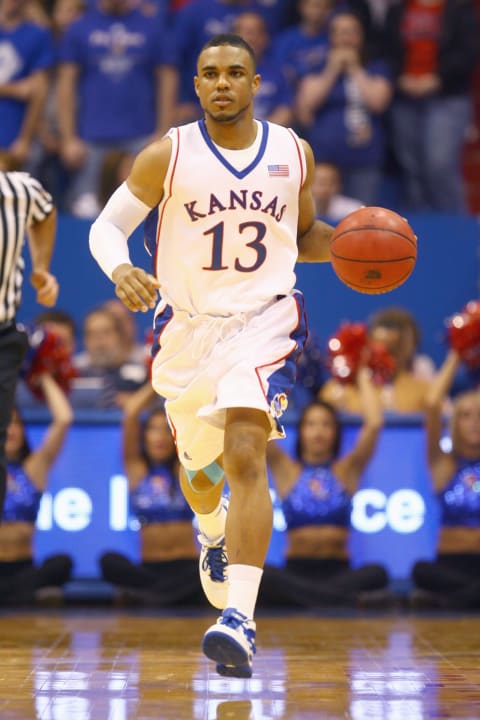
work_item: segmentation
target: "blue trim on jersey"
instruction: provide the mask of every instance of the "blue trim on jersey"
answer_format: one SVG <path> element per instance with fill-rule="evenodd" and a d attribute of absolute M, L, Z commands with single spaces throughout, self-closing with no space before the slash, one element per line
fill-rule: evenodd
<path fill-rule="evenodd" d="M 277 422 L 277 426 L 281 426 L 277 419 L 280 416 L 281 404 L 277 401 L 284 395 L 288 396 L 296 380 L 297 368 L 297 363 L 303 350 L 307 337 L 307 325 L 304 296 L 301 292 L 296 291 L 292 296 L 297 305 L 298 311 L 298 324 L 290 334 L 290 338 L 296 343 L 292 351 L 286 358 L 283 366 L 270 375 L 268 381 L 269 385 L 267 395 L 267 399 L 271 407 L 279 413 L 276 418 Z"/>
<path fill-rule="evenodd" d="M 163 311 L 156 316 L 154 320 L 154 326 L 153 339 L 151 353 L 152 358 L 154 358 L 160 349 L 161 345 L 160 341 L 161 335 L 165 327 L 172 318 L 173 316 L 173 310 L 170 305 L 166 305 Z"/>
<path fill-rule="evenodd" d="M 144 223 L 144 246 L 151 257 L 154 258 L 157 244 L 157 234 L 159 215 L 158 207 L 154 207 L 148 214 Z"/>
<path fill-rule="evenodd" d="M 258 152 L 252 163 L 242 170 L 238 170 L 230 164 L 226 158 L 222 155 L 209 136 L 204 119 L 203 118 L 198 121 L 200 131 L 207 145 L 220 162 L 224 165 L 225 168 L 239 179 L 243 179 L 247 175 L 259 164 L 264 154 L 268 139 L 269 130 L 267 121 L 258 121 L 261 123 L 263 132 L 262 134 L 262 138 Z"/>

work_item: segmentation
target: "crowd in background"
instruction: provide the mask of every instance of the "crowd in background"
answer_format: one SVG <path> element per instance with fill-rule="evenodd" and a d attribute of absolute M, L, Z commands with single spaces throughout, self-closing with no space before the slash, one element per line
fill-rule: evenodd
<path fill-rule="evenodd" d="M 478 57 L 478 31 L 474 0 L 191 0 L 183 3 L 158 0 L 0 0 L 0 47 L 3 59 L 0 68 L 0 159 L 4 168 L 25 168 L 44 183 L 60 209 L 87 218 L 95 216 L 112 190 L 125 179 L 133 157 L 145 144 L 163 135 L 169 127 L 197 119 L 200 113 L 192 82 L 197 53 L 209 36 L 229 30 L 242 35 L 254 48 L 262 83 L 254 105 L 257 117 L 293 127 L 311 143 L 316 159 L 338 193 L 363 204 L 382 204 L 386 176 L 397 180 L 392 201 L 409 208 L 459 212 L 467 211 L 461 167 L 461 149 L 473 122 L 471 84 Z M 319 201 L 318 214 L 336 217 L 353 206 L 341 200 Z"/>

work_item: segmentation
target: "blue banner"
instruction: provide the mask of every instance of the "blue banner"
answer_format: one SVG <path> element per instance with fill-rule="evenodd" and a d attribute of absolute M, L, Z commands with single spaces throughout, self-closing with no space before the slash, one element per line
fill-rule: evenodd
<path fill-rule="evenodd" d="M 129 515 L 127 482 L 122 469 L 119 425 L 113 423 L 75 424 L 69 434 L 64 448 L 51 473 L 48 489 L 43 498 L 38 518 L 35 542 L 35 557 L 40 560 L 53 553 L 66 552 L 74 558 L 74 577 L 99 577 L 98 559 L 106 550 L 114 550 L 125 554 L 133 560 L 139 560 L 140 547 L 137 522 Z M 352 514 L 351 551 L 352 565 L 358 566 L 368 562 L 382 563 L 395 580 L 408 578 L 413 563 L 418 559 L 432 558 L 435 554 L 438 519 L 425 460 L 424 433 L 420 423 L 398 424 L 392 421 L 382 432 L 377 451 L 354 497 Z M 283 562 L 285 543 L 284 521 L 279 501 L 272 486 L 271 490 L 274 501 L 274 530 L 267 561 L 280 566 Z M 28 431 L 33 447 L 38 443 L 45 425 L 30 424 Z M 358 428 L 354 423 L 345 426 L 344 447 L 351 445 Z M 290 451 L 295 441 L 295 429 L 287 428 L 286 450 Z"/>

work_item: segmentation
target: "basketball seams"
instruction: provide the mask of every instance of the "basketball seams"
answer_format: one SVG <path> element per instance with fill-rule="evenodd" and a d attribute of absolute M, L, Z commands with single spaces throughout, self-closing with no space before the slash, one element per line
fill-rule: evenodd
<path fill-rule="evenodd" d="M 339 238 L 347 234 L 352 233 L 368 231 L 372 231 L 387 232 L 401 237 L 409 242 L 412 246 L 416 248 L 416 242 L 410 237 L 399 231 L 385 227 L 379 227 L 376 225 L 365 225 L 365 226 L 349 228 L 339 233 L 335 233 L 332 239 L 332 244 Z"/>

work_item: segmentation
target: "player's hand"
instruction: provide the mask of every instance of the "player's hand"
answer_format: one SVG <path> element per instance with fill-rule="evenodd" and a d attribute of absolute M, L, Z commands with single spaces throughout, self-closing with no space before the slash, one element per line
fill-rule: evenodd
<path fill-rule="evenodd" d="M 59 289 L 58 283 L 56 277 L 49 272 L 44 270 L 34 270 L 31 274 L 30 281 L 37 293 L 36 299 L 38 303 L 48 307 L 54 306 L 57 300 Z"/>
<path fill-rule="evenodd" d="M 160 284 L 156 278 L 142 269 L 128 264 L 121 264 L 112 272 L 112 279 L 115 284 L 115 292 L 118 298 L 125 304 L 127 308 L 135 312 L 139 311 L 146 312 L 150 308 L 154 308 L 158 301 L 158 291 Z"/>

